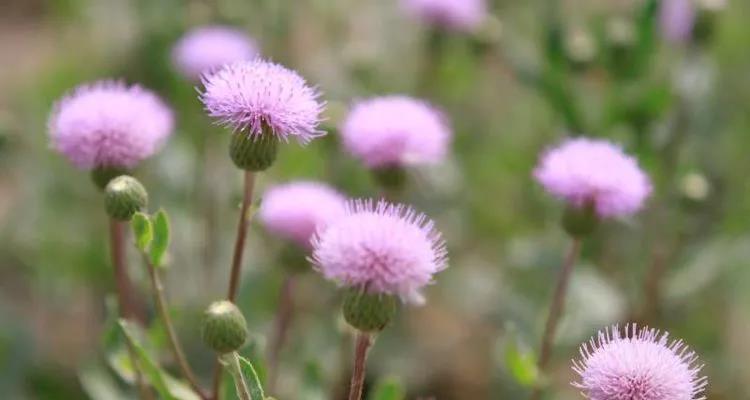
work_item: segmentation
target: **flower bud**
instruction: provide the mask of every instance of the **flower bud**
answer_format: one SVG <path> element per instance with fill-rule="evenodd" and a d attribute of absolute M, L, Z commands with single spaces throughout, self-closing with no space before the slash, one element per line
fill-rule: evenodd
<path fill-rule="evenodd" d="M 135 213 L 143 209 L 147 205 L 148 197 L 147 191 L 139 181 L 131 176 L 122 175 L 109 181 L 105 188 L 105 207 L 109 216 L 115 219 L 125 221 L 130 220 Z"/>
<path fill-rule="evenodd" d="M 397 300 L 392 296 L 384 294 L 370 294 L 363 290 L 352 288 L 347 291 L 344 298 L 343 309 L 343 313 L 346 320 L 351 326 L 363 332 L 378 332 L 383 330 L 389 323 L 395 315 L 397 307 Z"/>
<path fill-rule="evenodd" d="M 218 353 L 223 354 L 229 353 L 237 350 L 243 346 L 247 337 L 247 324 L 245 318 L 235 304 L 226 300 L 213 302 L 205 312 L 202 327 L 202 338 L 205 344 Z"/>
<path fill-rule="evenodd" d="M 97 167 L 91 171 L 91 179 L 100 190 L 104 190 L 104 189 L 111 180 L 119 176 L 128 174 L 126 169 L 115 167 Z"/>
<path fill-rule="evenodd" d="M 562 225 L 565 231 L 571 236 L 575 238 L 581 238 L 589 235 L 595 230 L 598 225 L 599 219 L 592 204 L 589 204 L 582 207 L 577 207 L 569 206 L 564 212 L 562 220 Z"/>
<path fill-rule="evenodd" d="M 241 131 L 233 132 L 230 145 L 230 157 L 238 168 L 249 171 L 261 171 L 265 170 L 271 166 L 275 160 L 278 152 L 278 143 L 279 139 L 268 129 L 264 129 L 260 135 L 254 135 Z"/>

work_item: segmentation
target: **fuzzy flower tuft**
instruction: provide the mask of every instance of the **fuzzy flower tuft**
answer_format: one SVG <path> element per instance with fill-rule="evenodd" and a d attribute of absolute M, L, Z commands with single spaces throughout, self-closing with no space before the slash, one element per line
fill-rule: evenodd
<path fill-rule="evenodd" d="M 419 290 L 433 281 L 433 275 L 447 267 L 447 252 L 441 234 L 435 230 L 433 222 L 423 215 L 406 206 L 381 201 L 375 204 L 371 201 L 356 200 L 348 203 L 346 215 L 332 223 L 324 230 L 319 230 L 313 238 L 313 253 L 312 260 L 317 270 L 327 278 L 347 287 L 364 290 L 372 294 L 398 295 L 405 301 L 420 304 L 424 300 Z"/>
<path fill-rule="evenodd" d="M 572 383 L 574 387 L 581 389 L 586 398 L 592 400 L 702 400 L 706 398 L 702 395 L 708 383 L 706 377 L 699 375 L 702 368 L 698 363 L 698 356 L 680 340 L 670 341 L 668 333 L 648 328 L 639 328 L 634 324 L 625 327 L 624 335 L 617 325 L 598 333 L 597 337 L 582 345 L 580 349 L 581 359 L 573 361 L 573 369 L 580 377 L 580 381 Z"/>
<path fill-rule="evenodd" d="M 660 7 L 659 23 L 662 36 L 667 40 L 673 42 L 687 42 L 691 37 L 696 17 L 695 5 L 693 0 L 663 0 Z"/>
<path fill-rule="evenodd" d="M 136 85 L 130 87 L 119 81 L 101 81 L 95 83 L 83 85 L 75 89 L 56 104 L 48 122 L 48 129 L 53 147 L 68 158 L 73 164 L 82 169 L 92 169 L 100 167 L 131 168 L 160 149 L 173 130 L 173 118 L 171 110 L 153 93 Z"/>
<path fill-rule="evenodd" d="M 466 32 L 476 30 L 483 20 L 487 13 L 487 6 L 485 0 L 402 0 L 403 6 L 407 13 L 428 24 L 442 27 L 449 30 L 462 31 Z"/>
<path fill-rule="evenodd" d="M 320 95 L 317 90 L 309 86 L 299 74 L 278 64 L 258 59 L 227 64 L 214 73 L 203 78 L 205 88 L 200 97 L 209 115 L 233 130 L 246 131 L 250 135 L 262 135 L 265 126 L 279 139 L 286 141 L 292 136 L 303 145 L 324 133 L 317 129 L 324 104 L 319 99 Z"/>
<path fill-rule="evenodd" d="M 446 155 L 452 134 L 443 115 L 426 102 L 404 96 L 387 96 L 366 100 L 355 105 L 343 123 L 341 133 L 344 147 L 354 156 L 360 159 L 369 167 L 375 168 L 440 162 Z"/>
<path fill-rule="evenodd" d="M 307 248 L 311 246 L 311 239 L 315 231 L 323 228 L 336 219 L 344 215 L 346 201 L 345 197 L 332 188 L 322 183 L 305 181 L 299 181 L 274 187 L 266 191 L 259 212 L 259 219 L 269 231 L 281 237 L 293 241 L 299 245 Z"/>
<path fill-rule="evenodd" d="M 534 172 L 535 179 L 543 185 L 546 190 L 555 196 L 568 202 L 576 208 L 591 204 L 599 217 L 607 217 L 626 216 L 634 213 L 640 209 L 652 190 L 649 178 L 640 168 L 634 158 L 625 154 L 620 147 L 607 141 L 580 138 L 567 140 L 557 147 L 545 152 Z"/>
<path fill-rule="evenodd" d="M 223 65 L 239 61 L 251 60 L 257 56 L 259 52 L 256 42 L 243 31 L 232 27 L 215 25 L 195 28 L 184 35 L 176 44 L 172 53 L 173 63 L 179 72 L 189 79 L 198 81 L 203 74 L 215 71 Z"/>

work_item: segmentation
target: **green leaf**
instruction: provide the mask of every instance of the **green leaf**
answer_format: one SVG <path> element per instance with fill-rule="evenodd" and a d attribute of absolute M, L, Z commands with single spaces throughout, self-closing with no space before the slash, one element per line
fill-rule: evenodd
<path fill-rule="evenodd" d="M 401 383 L 394 378 L 386 378 L 378 383 L 375 388 L 372 396 L 369 397 L 370 400 L 404 400 L 406 397 L 405 391 Z"/>
<path fill-rule="evenodd" d="M 138 362 L 146 378 L 154 388 L 162 400 L 178 400 L 171 392 L 163 372 L 146 351 L 137 339 L 134 329 L 126 320 L 120 319 L 119 325 L 122 332 L 131 345 L 137 357 Z"/>
<path fill-rule="evenodd" d="M 153 229 L 152 224 L 149 218 L 145 213 L 137 212 L 133 217 L 131 221 L 131 226 L 135 239 L 137 248 L 143 252 L 146 252 L 153 238 Z"/>
<path fill-rule="evenodd" d="M 509 329 L 508 336 L 505 346 L 505 366 L 517 383 L 523 386 L 530 387 L 536 384 L 539 379 L 539 372 L 537 367 L 535 354 L 523 343 L 520 340 L 513 329 Z"/>
<path fill-rule="evenodd" d="M 239 360 L 242 373 L 245 378 L 247 384 L 249 388 L 252 399 L 265 399 L 265 395 L 258 375 L 254 367 L 248 360 L 243 357 L 238 355 Z"/>
<path fill-rule="evenodd" d="M 118 400 L 126 400 L 127 398 L 123 392 L 118 387 L 117 383 L 107 371 L 97 365 L 87 365 L 78 372 L 79 381 L 83 390 L 91 400 L 105 399 Z"/>
<path fill-rule="evenodd" d="M 162 209 L 157 212 L 153 219 L 153 239 L 150 251 L 150 260 L 155 267 L 159 267 L 163 266 L 163 259 L 169 246 L 170 234 L 169 221 L 166 212 Z"/>

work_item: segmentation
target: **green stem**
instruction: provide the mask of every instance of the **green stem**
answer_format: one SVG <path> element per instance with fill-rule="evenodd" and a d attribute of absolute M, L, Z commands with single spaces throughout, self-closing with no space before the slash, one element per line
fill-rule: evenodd
<path fill-rule="evenodd" d="M 206 400 L 207 398 L 200 385 L 195 374 L 191 368 L 185 355 L 171 319 L 163 286 L 156 268 L 146 259 L 146 267 L 148 271 L 154 292 L 155 302 L 167 332 L 171 347 L 179 367 L 185 377 L 193 389 L 202 399 Z"/>

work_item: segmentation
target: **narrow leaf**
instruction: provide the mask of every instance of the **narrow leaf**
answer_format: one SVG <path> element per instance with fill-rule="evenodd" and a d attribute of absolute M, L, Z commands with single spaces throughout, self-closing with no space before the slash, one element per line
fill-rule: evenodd
<path fill-rule="evenodd" d="M 131 226 L 135 239 L 137 248 L 145 253 L 153 238 L 153 229 L 152 224 L 148 216 L 138 211 L 133 217 L 131 221 Z"/>
<path fill-rule="evenodd" d="M 162 209 L 153 217 L 153 239 L 150 251 L 150 258 L 152 263 L 155 267 L 159 267 L 163 266 L 163 259 L 169 246 L 170 236 L 169 220 L 166 212 Z"/>
<path fill-rule="evenodd" d="M 379 382 L 375 388 L 372 396 L 370 396 L 370 400 L 404 400 L 406 397 L 405 390 L 399 381 L 393 378 L 388 378 Z"/>
<path fill-rule="evenodd" d="M 258 375 L 254 367 L 248 360 L 241 356 L 238 356 L 240 362 L 240 366 L 244 377 L 248 386 L 253 400 L 258 399 L 265 399 L 265 395 Z"/>
<path fill-rule="evenodd" d="M 160 398 L 164 400 L 179 400 L 170 393 L 168 384 L 161 370 L 139 342 L 137 339 L 134 331 L 127 321 L 120 319 L 119 322 L 120 329 L 130 343 L 136 355 L 141 368 L 142 368 L 144 375 L 158 393 Z"/>

